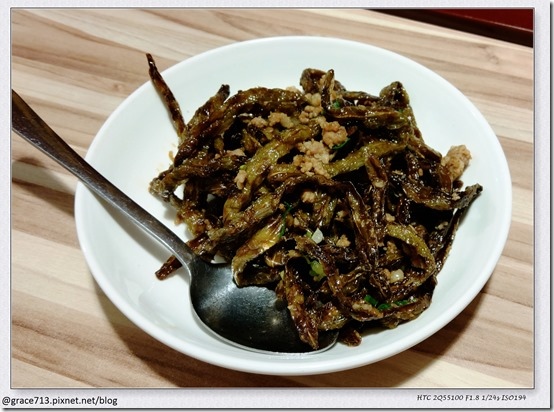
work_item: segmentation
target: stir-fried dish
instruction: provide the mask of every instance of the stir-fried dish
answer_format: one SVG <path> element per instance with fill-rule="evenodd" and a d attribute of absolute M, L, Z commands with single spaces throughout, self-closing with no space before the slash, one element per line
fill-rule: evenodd
<path fill-rule="evenodd" d="M 340 340 L 350 345 L 359 345 L 365 327 L 379 325 L 390 328 L 417 317 L 430 305 L 438 274 L 443 266 L 462 218 L 483 188 L 478 184 L 465 187 L 460 179 L 472 156 L 464 145 L 454 146 L 444 156 L 426 144 L 417 125 L 407 92 L 399 81 L 389 84 L 376 95 L 347 89 L 334 76 L 334 70 L 305 69 L 300 76 L 299 88 L 253 88 L 231 95 L 229 85 L 223 85 L 185 122 L 176 99 L 160 74 L 151 56 L 147 55 L 151 79 L 168 109 L 174 124 L 179 144 L 171 165 L 151 182 L 150 191 L 176 209 L 177 222 L 184 222 L 194 237 L 188 243 L 195 253 L 210 261 L 217 255 L 232 262 L 234 280 L 239 288 L 254 285 L 272 288 L 286 304 L 302 340 L 316 350 L 320 331 L 340 329 Z M 174 272 L 181 264 L 171 256 L 156 274 L 161 280 Z"/>

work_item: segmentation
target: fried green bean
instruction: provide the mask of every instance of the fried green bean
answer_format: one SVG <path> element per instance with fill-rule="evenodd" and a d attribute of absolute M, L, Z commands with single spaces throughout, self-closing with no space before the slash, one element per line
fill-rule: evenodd
<path fill-rule="evenodd" d="M 179 150 L 168 168 L 151 181 L 150 192 L 175 208 L 177 222 L 184 222 L 193 237 L 188 243 L 194 252 L 208 260 L 218 255 L 232 262 L 234 280 L 238 287 L 261 285 L 274 289 L 287 306 L 301 339 L 316 350 L 320 332 L 339 328 L 341 340 L 350 345 L 360 344 L 365 328 L 380 325 L 389 328 L 418 317 L 431 303 L 434 289 L 462 218 L 483 189 L 478 183 L 465 187 L 460 178 L 471 157 L 465 146 L 456 146 L 444 156 L 426 143 L 418 127 L 406 88 L 397 81 L 383 87 L 378 94 L 348 89 L 336 79 L 334 70 L 304 69 L 299 78 L 300 88 L 285 89 L 257 87 L 230 94 L 229 85 L 223 85 L 185 122 L 174 96 L 156 68 L 152 57 L 148 56 L 150 77 L 171 115 L 178 136 Z M 166 278 L 181 265 L 170 257 L 157 273 L 159 278 Z"/>

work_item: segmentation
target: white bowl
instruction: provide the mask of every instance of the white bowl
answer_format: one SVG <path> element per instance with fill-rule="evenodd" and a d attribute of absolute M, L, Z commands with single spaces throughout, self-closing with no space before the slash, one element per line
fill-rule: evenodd
<path fill-rule="evenodd" d="M 77 230 L 82 249 L 94 278 L 113 303 L 136 325 L 163 343 L 185 354 L 209 363 L 236 370 L 275 375 L 317 374 L 349 369 L 378 361 L 404 351 L 435 333 L 453 319 L 472 301 L 488 280 L 500 256 L 507 237 L 511 214 L 511 181 L 506 160 L 497 138 L 484 118 L 471 102 L 453 86 L 432 71 L 400 55 L 366 44 L 330 38 L 310 37 L 277 37 L 237 43 L 216 49 L 188 59 L 162 73 L 180 104 L 186 119 L 224 83 L 229 84 L 232 92 L 256 86 L 283 87 L 297 85 L 303 68 L 334 69 L 336 78 L 349 89 L 377 93 L 392 81 L 400 80 L 409 93 L 417 121 L 427 143 L 444 154 L 451 145 L 465 144 L 472 153 L 472 162 L 462 178 L 465 184 L 480 183 L 485 189 L 471 207 L 458 231 L 449 257 L 439 276 L 431 306 L 417 319 L 392 329 L 366 336 L 358 348 L 339 344 L 324 353 L 286 356 L 250 352 L 228 344 L 209 334 L 193 314 L 188 296 L 188 279 L 185 273 L 160 282 L 153 274 L 168 256 L 168 252 L 79 184 L 75 208 Z M 177 147 L 177 138 L 163 103 L 149 81 L 146 58 L 144 65 L 145 83 L 122 103 L 102 127 L 88 151 L 87 160 L 146 209 L 184 237 L 184 226 L 174 226 L 174 213 L 147 191 L 150 180 L 169 165 L 168 151 Z"/>

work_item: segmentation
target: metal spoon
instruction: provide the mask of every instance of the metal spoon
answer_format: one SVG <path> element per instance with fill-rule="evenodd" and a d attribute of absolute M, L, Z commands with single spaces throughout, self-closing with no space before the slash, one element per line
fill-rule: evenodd
<path fill-rule="evenodd" d="M 90 189 L 113 206 L 117 208 L 164 245 L 189 270 L 191 277 L 190 292 L 193 309 L 206 326 L 226 341 L 250 350 L 262 352 L 305 353 L 313 350 L 299 338 L 285 303 L 277 300 L 276 295 L 272 290 L 262 287 L 252 286 L 240 288 L 234 283 L 230 264 L 210 264 L 196 256 L 183 241 L 164 225 L 137 204 L 105 178 L 81 157 L 65 142 L 32 110 L 16 92 L 12 90 L 12 127 L 20 136 L 55 160 L 76 176 Z M 318 352 L 328 349 L 336 342 L 338 332 L 321 333 Z"/>

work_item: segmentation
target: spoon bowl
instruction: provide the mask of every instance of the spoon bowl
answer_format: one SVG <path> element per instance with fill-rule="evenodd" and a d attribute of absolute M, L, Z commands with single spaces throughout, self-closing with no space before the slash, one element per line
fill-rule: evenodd
<path fill-rule="evenodd" d="M 313 353 L 311 347 L 300 340 L 285 303 L 279 300 L 274 291 L 263 287 L 250 286 L 239 288 L 234 282 L 230 264 L 217 264 L 205 261 L 195 255 L 185 242 L 111 183 L 81 157 L 38 116 L 16 92 L 12 90 L 12 128 L 16 133 L 56 161 L 81 180 L 88 188 L 118 209 L 165 246 L 188 270 L 191 276 L 190 297 L 195 312 L 200 319 L 210 330 L 221 338 L 233 344 L 258 352 L 285 353 Z M 321 333 L 318 352 L 329 349 L 337 340 L 338 332 Z"/>
<path fill-rule="evenodd" d="M 229 265 L 216 265 L 208 263 L 199 258 L 195 258 L 187 265 L 192 276 L 190 287 L 192 304 L 197 316 L 216 333 L 231 343 L 251 350 L 290 353 L 300 353 L 311 352 L 311 348 L 299 339 L 285 302 L 277 299 L 274 290 L 258 286 L 238 287 L 231 281 L 232 275 Z M 319 332 L 319 352 L 329 349 L 336 341 L 338 333 L 334 332 Z"/>

